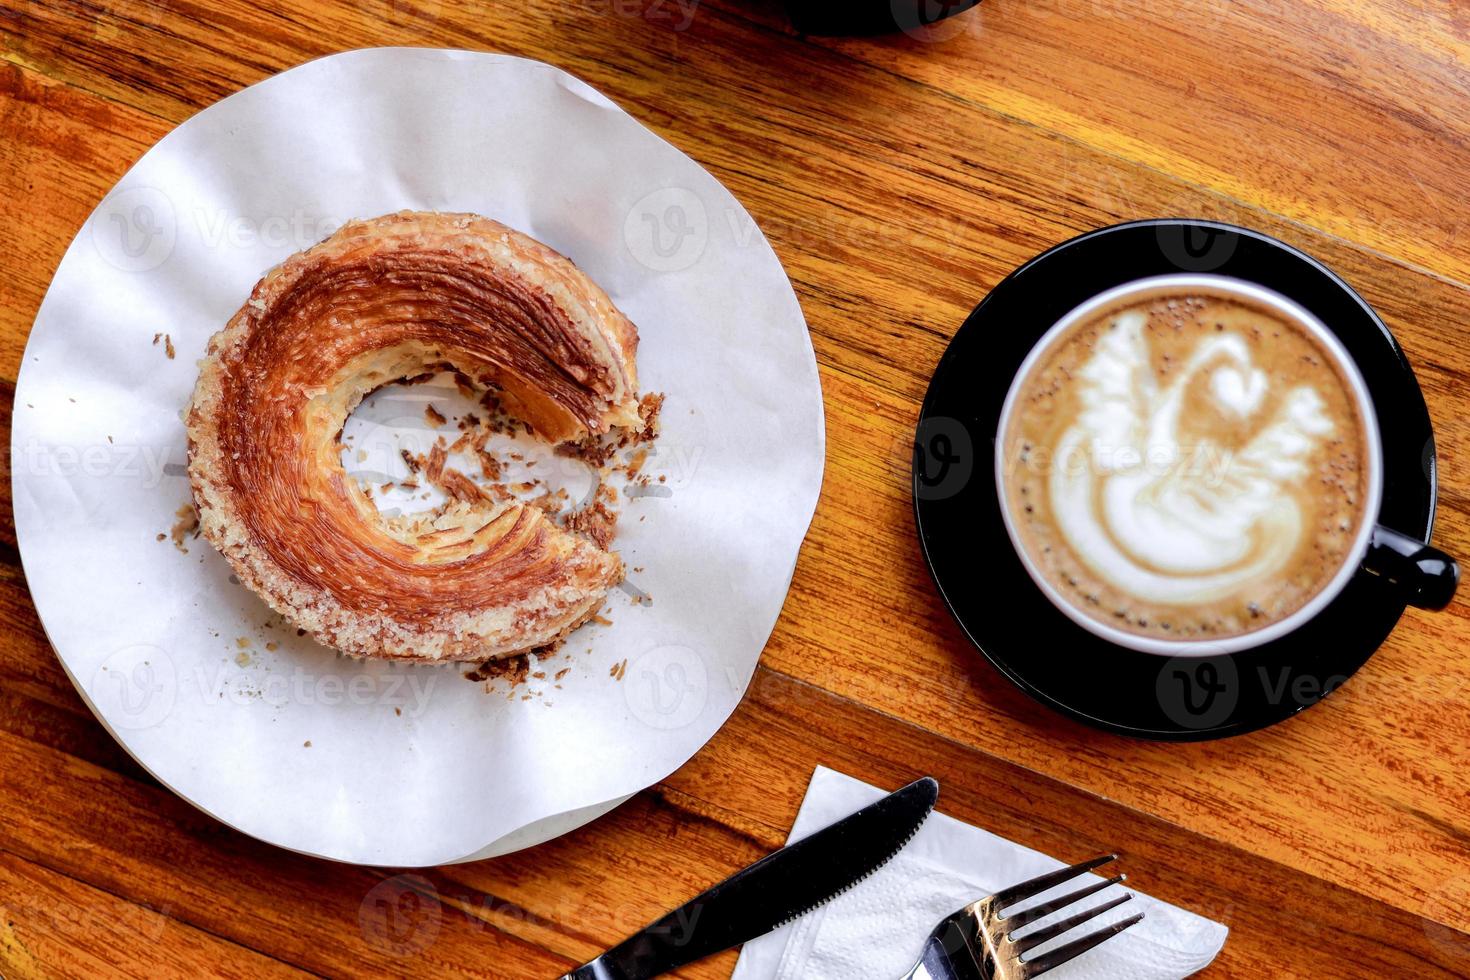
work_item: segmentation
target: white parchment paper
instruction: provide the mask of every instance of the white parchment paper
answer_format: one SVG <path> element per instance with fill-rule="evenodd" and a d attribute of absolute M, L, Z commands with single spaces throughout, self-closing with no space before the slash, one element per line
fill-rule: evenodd
<path fill-rule="evenodd" d="M 280 846 L 340 860 L 381 865 L 431 865 L 503 852 L 570 829 L 673 771 L 708 740 L 738 703 L 779 613 L 820 486 L 824 451 L 822 405 L 813 351 L 796 298 L 775 256 L 745 210 L 712 176 L 584 83 L 544 63 L 471 52 L 379 48 L 324 58 L 263 81 L 194 116 L 149 151 L 103 201 L 66 253 L 33 327 L 18 384 L 13 433 L 15 511 L 24 569 L 47 632 L 70 676 L 105 726 L 161 782 L 225 823 Z M 266 269 L 350 220 L 404 208 L 477 211 L 525 231 L 574 259 L 639 326 L 641 387 L 668 394 L 648 492 L 625 503 L 617 543 L 647 604 L 613 592 L 606 625 L 588 624 L 544 670 L 567 671 L 516 690 L 465 681 L 458 667 L 358 663 L 300 638 L 230 576 L 228 565 L 200 538 L 183 554 L 165 536 L 189 497 L 182 410 L 206 344 Z M 157 333 L 169 335 L 178 357 L 167 359 Z"/>

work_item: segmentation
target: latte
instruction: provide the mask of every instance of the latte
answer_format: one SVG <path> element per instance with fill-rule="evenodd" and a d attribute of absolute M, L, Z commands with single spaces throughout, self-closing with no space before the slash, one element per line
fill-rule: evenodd
<path fill-rule="evenodd" d="M 1039 578 L 1073 611 L 1112 630 L 1163 641 L 1222 640 L 1262 630 L 1295 614 L 1338 578 L 1362 540 L 1375 479 L 1363 405 L 1343 364 L 1310 327 L 1240 296 L 1202 291 L 1127 295 L 1053 332 L 1013 386 L 1000 439 L 1000 487 L 1013 539 Z"/>

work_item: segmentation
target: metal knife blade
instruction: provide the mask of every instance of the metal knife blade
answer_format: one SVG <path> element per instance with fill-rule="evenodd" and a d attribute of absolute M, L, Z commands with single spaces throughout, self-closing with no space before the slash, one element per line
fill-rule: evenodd
<path fill-rule="evenodd" d="M 563 978 L 567 980 L 645 980 L 755 938 L 833 899 L 885 864 L 913 837 L 935 805 L 939 789 L 937 781 L 926 776 L 835 823 L 773 853 L 718 884 Z"/>

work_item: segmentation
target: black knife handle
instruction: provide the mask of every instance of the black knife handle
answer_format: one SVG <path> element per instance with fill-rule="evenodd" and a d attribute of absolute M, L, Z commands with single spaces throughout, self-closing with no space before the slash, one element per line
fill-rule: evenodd
<path fill-rule="evenodd" d="M 562 980 L 644 980 L 664 974 L 732 946 L 724 937 L 695 944 L 693 931 L 677 920 L 675 914 L 670 914 L 567 975 Z M 681 908 L 680 913 L 699 907 L 692 904 Z"/>
<path fill-rule="evenodd" d="M 574 980 L 648 980 L 737 945 L 749 937 L 745 930 L 725 912 L 706 922 L 700 921 L 707 905 L 726 910 L 743 906 L 756 907 L 773 897 L 763 894 L 762 868 L 775 860 L 781 851 L 764 858 L 644 928 L 569 975 Z"/>

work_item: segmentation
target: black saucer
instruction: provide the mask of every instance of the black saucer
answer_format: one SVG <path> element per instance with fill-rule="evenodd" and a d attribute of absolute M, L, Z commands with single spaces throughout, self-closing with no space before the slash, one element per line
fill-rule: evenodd
<path fill-rule="evenodd" d="M 1167 218 L 1123 224 L 1073 238 L 1028 262 L 997 285 L 964 322 L 935 370 L 916 434 L 913 485 L 917 527 L 924 554 L 942 596 L 967 635 L 999 670 L 1034 698 L 1072 717 L 1107 730 L 1144 738 L 1194 741 L 1238 734 L 1276 723 L 1315 703 L 1350 677 L 1385 640 L 1406 604 L 1384 581 L 1361 572 L 1317 618 L 1285 637 L 1246 652 L 1209 658 L 1170 658 L 1131 651 L 1106 642 L 1071 622 L 1035 586 L 1015 554 L 1001 519 L 993 472 L 994 439 L 1001 407 L 1016 371 L 1033 344 L 1062 315 L 1104 289 L 1147 276 L 1184 272 L 1225 274 L 1269 287 L 1308 308 L 1335 332 L 1354 358 L 1372 394 L 1383 439 L 1384 491 L 1379 523 L 1427 541 L 1433 523 L 1436 481 L 1433 437 L 1423 396 L 1401 349 L 1377 315 L 1347 284 L 1314 259 L 1259 232 L 1211 222 Z"/>

